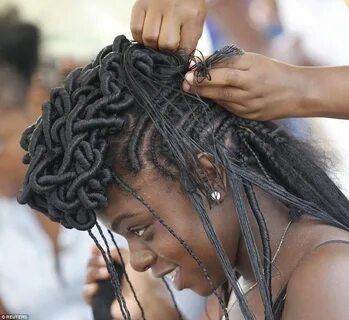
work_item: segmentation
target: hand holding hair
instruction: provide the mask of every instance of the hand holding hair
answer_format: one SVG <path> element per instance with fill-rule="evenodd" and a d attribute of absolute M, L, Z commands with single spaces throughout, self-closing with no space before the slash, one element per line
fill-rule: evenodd
<path fill-rule="evenodd" d="M 195 49 L 203 30 L 204 21 L 207 11 L 205 0 L 137 0 L 132 9 L 131 22 L 131 30 L 134 40 L 147 46 L 164 50 L 174 51 L 178 49 L 183 49 L 189 52 Z"/>
<path fill-rule="evenodd" d="M 161 280 L 154 277 L 148 272 L 138 272 L 132 269 L 129 260 L 129 252 L 125 249 L 120 249 L 124 261 L 127 274 L 139 301 L 143 308 L 146 319 L 152 319 L 156 320 L 164 314 L 168 314 L 170 320 L 177 320 L 177 314 L 172 304 L 171 300 L 167 291 Z M 88 304 L 92 304 L 94 297 L 98 294 L 99 286 L 98 282 L 109 279 L 110 277 L 104 260 L 100 252 L 96 246 L 92 246 L 92 254 L 88 262 L 85 286 L 83 291 L 84 299 Z M 122 286 L 122 292 L 128 307 L 132 319 L 142 319 L 141 311 L 133 294 L 130 286 L 124 275 L 121 282 Z M 117 300 L 115 299 L 111 306 L 110 311 L 113 319 L 123 319 Z M 114 262 L 121 264 L 121 259 L 116 249 L 110 251 Z M 161 311 L 159 307 L 159 301 L 161 304 Z"/>
<path fill-rule="evenodd" d="M 247 53 L 241 56 L 236 56 L 225 60 L 214 66 L 210 73 L 211 80 L 198 81 L 192 72 L 188 72 L 183 85 L 183 89 L 214 100 L 231 112 L 243 118 L 254 120 L 271 120 L 292 117 L 318 117 L 349 118 L 349 109 L 348 105 L 349 97 L 349 67 L 300 67 L 284 63 L 259 54 Z"/>

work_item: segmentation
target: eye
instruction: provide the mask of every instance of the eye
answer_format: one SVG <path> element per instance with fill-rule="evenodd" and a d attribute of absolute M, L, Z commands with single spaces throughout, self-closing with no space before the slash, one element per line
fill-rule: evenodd
<path fill-rule="evenodd" d="M 144 233 L 146 229 L 146 227 L 143 227 L 138 229 L 134 228 L 130 228 L 129 231 L 130 232 L 138 237 L 141 237 Z"/>

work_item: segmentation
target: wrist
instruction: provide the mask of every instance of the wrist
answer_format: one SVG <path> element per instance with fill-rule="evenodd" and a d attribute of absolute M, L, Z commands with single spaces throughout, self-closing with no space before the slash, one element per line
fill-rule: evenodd
<path fill-rule="evenodd" d="M 321 115 L 323 108 L 322 93 L 322 89 L 318 80 L 318 77 L 314 69 L 310 67 L 306 67 L 292 66 L 294 78 L 297 85 L 295 87 L 295 112 L 294 116 L 299 117 L 316 117 Z"/>

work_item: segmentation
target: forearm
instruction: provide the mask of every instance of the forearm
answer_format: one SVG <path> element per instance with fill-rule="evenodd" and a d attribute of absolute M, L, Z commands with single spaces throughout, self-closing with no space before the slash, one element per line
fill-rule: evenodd
<path fill-rule="evenodd" d="M 303 79 L 303 86 L 302 95 L 300 107 L 300 116 L 307 117 L 324 117 L 349 119 L 349 66 L 344 66 L 342 67 L 300 67 L 299 70 L 300 74 Z"/>

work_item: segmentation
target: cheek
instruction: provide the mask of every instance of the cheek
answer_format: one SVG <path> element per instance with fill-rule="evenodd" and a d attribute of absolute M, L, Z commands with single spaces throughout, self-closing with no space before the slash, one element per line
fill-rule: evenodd
<path fill-rule="evenodd" d="M 225 252 L 226 253 L 231 264 L 234 266 L 236 265 L 236 261 L 239 245 L 240 230 L 239 223 L 236 218 L 235 214 L 231 213 L 231 217 L 225 218 L 224 215 L 219 216 L 215 215 L 211 220 L 215 228 L 216 232 Z"/>

